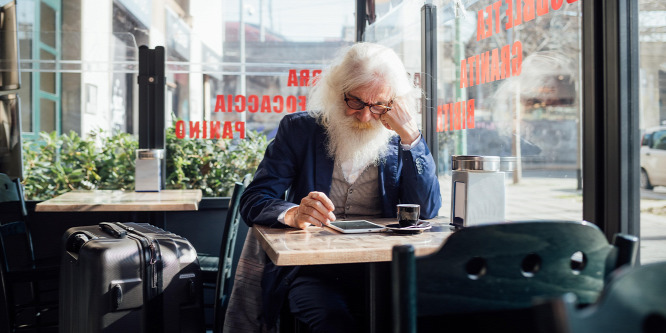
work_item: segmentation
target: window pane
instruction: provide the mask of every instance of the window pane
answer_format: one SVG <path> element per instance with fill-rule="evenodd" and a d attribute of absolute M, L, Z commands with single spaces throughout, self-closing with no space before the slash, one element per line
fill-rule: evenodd
<path fill-rule="evenodd" d="M 639 0 L 639 16 L 640 70 L 639 74 L 640 114 L 640 129 L 643 134 L 640 157 L 641 203 L 641 256 L 641 263 L 646 263 L 666 260 L 666 253 L 662 250 L 666 240 L 666 22 L 664 18 L 666 14 L 666 5 L 663 1 L 647 0 Z"/>
<path fill-rule="evenodd" d="M 45 99 L 40 99 L 40 131 L 51 132 L 56 130 L 56 121 L 55 112 L 56 108 L 55 106 L 55 102 Z"/>
<path fill-rule="evenodd" d="M 466 183 L 466 212 L 484 212 L 486 200 L 474 200 L 479 197 L 495 198 L 495 206 L 500 206 L 504 194 L 505 209 L 467 215 L 469 224 L 501 220 L 549 219 L 582 220 L 582 213 L 580 144 L 581 78 L 579 67 L 581 55 L 581 4 L 564 2 L 556 9 L 550 1 L 522 2 L 516 7 L 504 1 L 469 1 L 466 8 L 455 7 L 455 2 L 438 1 L 437 125 L 439 152 L 439 171 L 444 201 L 442 215 L 451 215 L 452 184 Z M 508 171 L 478 173 L 452 170 L 451 158 L 455 155 L 497 156 L 510 164 Z M 503 186 L 476 184 L 485 176 L 503 180 Z"/>
<path fill-rule="evenodd" d="M 55 68 L 55 55 L 49 52 L 42 50 L 40 53 L 40 57 L 43 64 L 45 64 L 46 69 L 40 73 L 40 91 L 47 92 L 52 94 L 56 94 L 56 74 L 54 70 Z"/>
<path fill-rule="evenodd" d="M 21 103 L 21 120 L 22 132 L 34 132 L 32 117 L 32 100 L 28 89 L 24 88 L 19 90 L 19 95 Z M 32 82 L 30 73 L 22 72 L 21 77 L 22 87 L 30 87 Z"/>
<path fill-rule="evenodd" d="M 334 2 L 321 0 L 304 2 L 292 0 L 281 2 L 261 1 L 245 1 L 241 11 L 237 0 L 225 0 L 224 5 L 224 16 L 221 54 L 215 50 L 214 44 L 207 43 L 203 50 L 205 84 L 209 90 L 203 109 L 207 112 L 202 117 L 224 127 L 226 122 L 234 125 L 233 136 L 239 138 L 240 132 L 235 130 L 237 124 L 243 123 L 246 131 L 251 130 L 261 132 L 272 138 L 279 122 L 286 114 L 306 110 L 308 90 L 314 78 L 342 47 L 349 45 L 354 41 L 354 22 L 355 1 L 349 0 Z M 173 104 L 174 114 L 185 120 L 182 106 Z M 192 108 L 189 114 L 190 120 L 195 119 L 196 110 Z M 202 16 L 195 7 L 192 14 L 197 18 Z M 211 37 L 195 35 L 198 40 Z M 199 82 L 204 82 L 204 76 L 196 76 L 201 78 Z M 175 90 L 171 93 L 175 98 L 177 94 Z"/>
<path fill-rule="evenodd" d="M 41 38 L 40 41 L 53 48 L 57 47 L 56 46 L 56 37 L 55 33 L 56 29 L 56 12 L 49 6 L 42 2 L 40 5 L 41 16 L 40 21 L 41 29 L 40 34 Z"/>

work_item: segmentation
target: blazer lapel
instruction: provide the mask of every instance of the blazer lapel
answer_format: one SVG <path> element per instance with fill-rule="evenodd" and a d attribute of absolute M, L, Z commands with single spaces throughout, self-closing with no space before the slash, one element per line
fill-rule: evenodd
<path fill-rule="evenodd" d="M 314 172 L 315 182 L 315 190 L 323 192 L 328 196 L 330 193 L 332 181 L 332 175 L 334 164 L 334 160 L 329 157 L 327 152 L 326 143 L 327 138 L 325 132 L 321 126 L 318 126 L 318 130 L 316 132 L 316 139 L 314 155 L 315 153 L 315 168 Z"/>
<path fill-rule="evenodd" d="M 399 194 L 397 181 L 401 166 L 399 162 L 399 150 L 397 145 L 393 143 L 394 139 L 392 139 L 389 149 L 384 157 L 383 156 L 378 168 L 379 188 L 379 192 L 381 197 L 382 207 L 382 215 L 385 217 L 389 217 L 395 215 L 395 205 L 398 201 Z"/>

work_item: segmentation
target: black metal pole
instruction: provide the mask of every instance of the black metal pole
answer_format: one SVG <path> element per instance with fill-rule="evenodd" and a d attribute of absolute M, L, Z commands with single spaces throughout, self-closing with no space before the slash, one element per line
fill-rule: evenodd
<path fill-rule="evenodd" d="M 366 24 L 367 15 L 366 12 L 366 0 L 356 0 L 356 42 L 363 42 Z"/>
<path fill-rule="evenodd" d="M 422 101 L 422 113 L 423 135 L 430 150 L 436 165 L 438 164 L 438 139 L 436 130 L 437 122 L 437 85 L 436 81 L 437 75 L 437 27 L 436 6 L 431 4 L 425 4 L 421 9 L 421 52 L 422 66 L 421 81 L 424 94 Z"/>
<path fill-rule="evenodd" d="M 165 104 L 165 91 L 166 87 L 165 68 L 165 56 L 164 47 L 158 46 L 151 50 L 147 46 L 143 45 L 139 47 L 139 73 L 138 77 L 139 93 L 139 149 L 166 149 L 165 132 L 166 125 Z M 161 173 L 161 189 L 165 189 L 166 167 L 165 157 L 161 164 L 162 168 Z"/>

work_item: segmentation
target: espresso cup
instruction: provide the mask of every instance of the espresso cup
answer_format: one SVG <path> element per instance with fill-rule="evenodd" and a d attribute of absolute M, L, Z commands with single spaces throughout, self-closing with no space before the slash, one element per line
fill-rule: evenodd
<path fill-rule="evenodd" d="M 419 219 L 420 211 L 420 206 L 417 204 L 397 204 L 397 215 L 399 224 L 401 228 L 413 226 L 417 224 Z"/>

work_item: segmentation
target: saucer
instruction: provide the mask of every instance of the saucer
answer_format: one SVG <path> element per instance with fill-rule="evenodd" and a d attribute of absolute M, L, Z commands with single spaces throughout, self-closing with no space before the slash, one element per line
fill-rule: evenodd
<path fill-rule="evenodd" d="M 432 228 L 430 222 L 420 220 L 415 226 L 409 227 L 401 228 L 398 223 L 386 225 L 387 229 L 395 233 L 410 234 L 416 234 Z"/>

